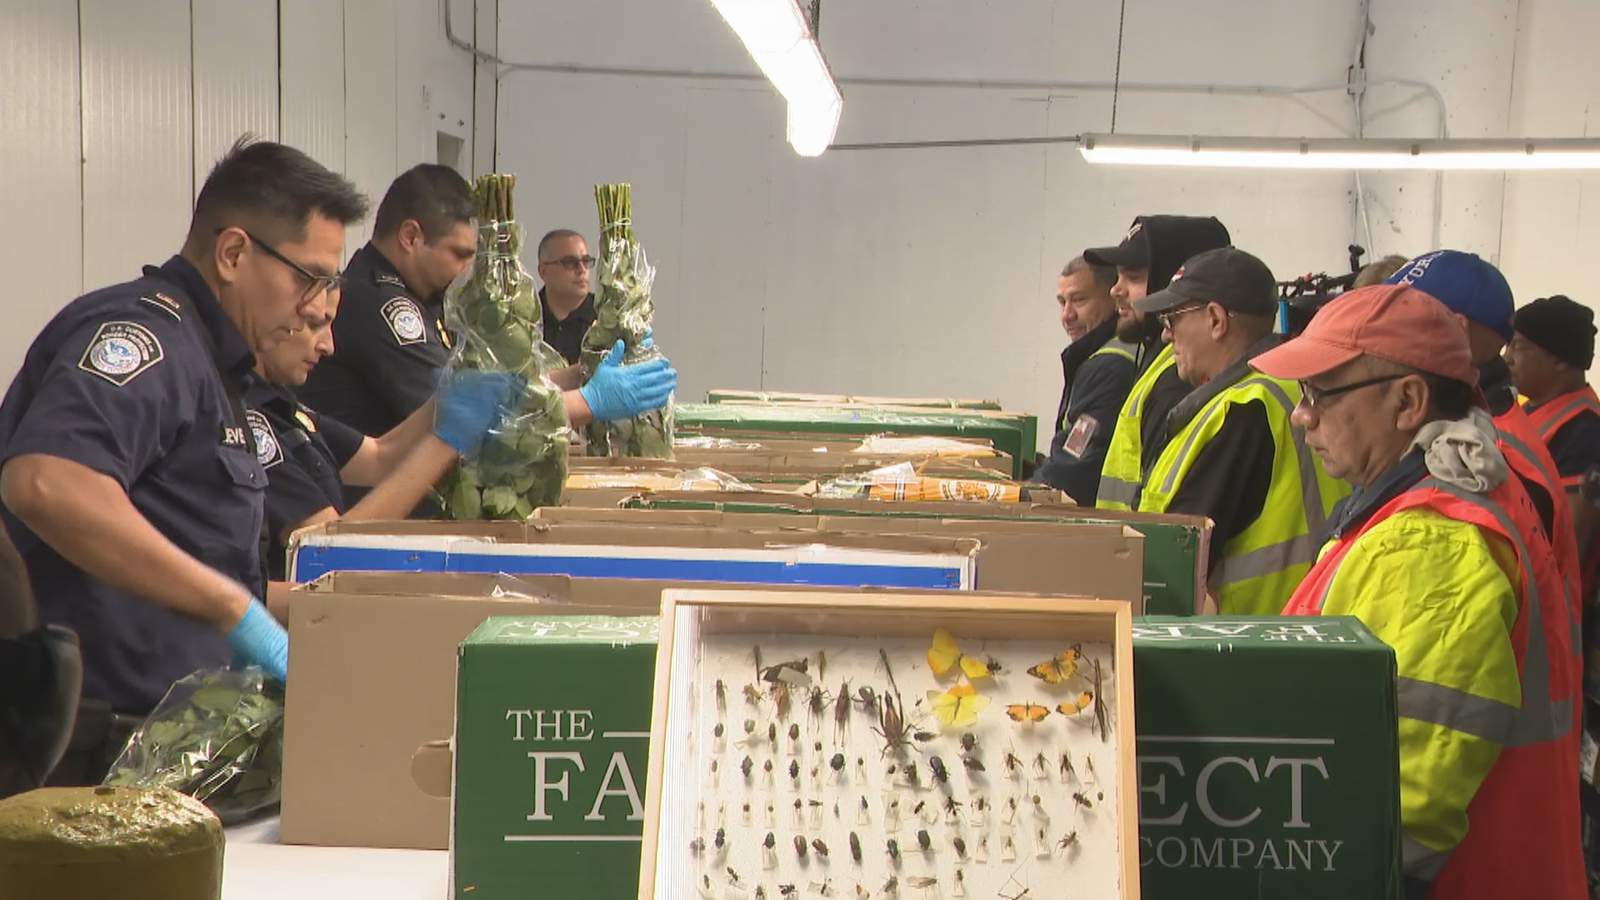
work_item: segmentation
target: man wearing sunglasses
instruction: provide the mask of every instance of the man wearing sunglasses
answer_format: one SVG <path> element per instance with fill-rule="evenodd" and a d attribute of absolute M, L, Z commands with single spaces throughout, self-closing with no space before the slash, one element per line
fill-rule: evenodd
<path fill-rule="evenodd" d="M 576 365 L 580 361 L 583 339 L 596 318 L 593 289 L 593 275 L 596 259 L 590 254 L 583 235 L 569 229 L 557 229 L 545 234 L 537 248 L 537 271 L 542 284 L 539 294 L 546 342 L 563 356 L 569 364 Z"/>
<path fill-rule="evenodd" d="M 1253 367 L 1276 378 L 1300 380 L 1304 395 L 1292 418 L 1329 472 L 1357 486 L 1331 519 L 1330 541 L 1283 611 L 1287 615 L 1354 615 L 1394 649 L 1397 662 L 1403 866 L 1408 897 L 1455 898 L 1537 897 L 1576 900 L 1586 896 L 1579 841 L 1577 708 L 1581 678 L 1573 646 L 1575 627 L 1550 542 L 1520 480 L 1510 476 L 1489 413 L 1477 405 L 1477 371 L 1465 331 L 1445 306 L 1414 287 L 1387 284 L 1351 291 L 1323 307 L 1302 335 L 1253 359 Z"/>
<path fill-rule="evenodd" d="M 476 252 L 475 209 L 470 188 L 461 175 L 444 165 L 421 164 L 401 174 L 390 186 L 376 211 L 372 239 L 351 257 L 347 272 L 348 284 L 332 332 L 334 352 L 316 366 L 298 394 L 301 402 L 370 436 L 386 435 L 431 398 L 450 353 L 450 337 L 443 324 L 443 299 L 446 288 L 471 265 Z"/>
<path fill-rule="evenodd" d="M 241 663 L 255 664 L 281 680 L 287 667 L 286 637 L 259 599 L 265 589 L 259 547 L 265 482 L 242 406 L 242 381 L 258 352 L 269 350 L 307 323 L 327 317 L 330 293 L 337 291 L 345 227 L 365 215 L 367 202 L 349 182 L 291 147 L 241 139 L 213 169 L 198 196 L 182 252 L 133 281 L 98 290 L 67 304 L 35 339 L 0 408 L 0 491 L 6 529 L 26 564 L 43 623 L 70 627 L 80 635 L 84 690 L 70 759 L 61 768 L 96 783 L 133 722 L 151 710 L 174 681 L 196 670 Z"/>
<path fill-rule="evenodd" d="M 1176 373 L 1192 390 L 1165 418 L 1161 452 L 1147 473 L 1138 506 L 1139 511 L 1206 516 L 1213 521 L 1208 586 L 1221 614 L 1272 615 L 1279 611 L 1314 560 L 1322 527 L 1335 503 L 1349 493 L 1349 485 L 1326 475 L 1289 419 L 1300 398 L 1297 384 L 1252 372 L 1249 361 L 1281 342 L 1273 330 L 1277 306 L 1276 282 L 1269 268 L 1253 255 L 1232 247 L 1203 251 L 1186 262 L 1166 288 L 1135 303 L 1138 312 L 1160 322 L 1171 347 Z"/>

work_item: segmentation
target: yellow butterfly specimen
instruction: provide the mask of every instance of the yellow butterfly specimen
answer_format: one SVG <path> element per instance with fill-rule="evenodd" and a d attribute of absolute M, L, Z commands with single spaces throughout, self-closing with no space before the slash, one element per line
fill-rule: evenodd
<path fill-rule="evenodd" d="M 987 662 L 962 653 L 954 636 L 947 630 L 941 627 L 935 629 L 927 657 L 930 669 L 936 677 L 942 678 L 958 667 L 963 674 L 970 679 L 986 678 L 999 669 L 999 664 Z"/>
<path fill-rule="evenodd" d="M 1015 721 L 1020 722 L 1036 723 L 1041 721 L 1049 715 L 1050 707 L 1033 703 L 1024 703 L 1020 704 L 1011 704 L 1006 707 L 1006 714 Z"/>
<path fill-rule="evenodd" d="M 1052 685 L 1060 684 L 1076 674 L 1082 654 L 1081 645 L 1075 644 L 1056 656 L 1038 663 L 1027 670 L 1028 674 Z"/>
<path fill-rule="evenodd" d="M 1058 705 L 1056 709 L 1058 713 L 1064 716 L 1075 716 L 1090 706 L 1094 701 L 1094 694 L 1090 691 L 1083 691 L 1076 697 Z"/>
<path fill-rule="evenodd" d="M 929 691 L 927 695 L 935 716 L 945 728 L 959 728 L 972 725 L 977 719 L 980 712 L 990 704 L 990 698 L 978 694 L 973 685 L 965 682 L 954 685 L 947 691 Z"/>

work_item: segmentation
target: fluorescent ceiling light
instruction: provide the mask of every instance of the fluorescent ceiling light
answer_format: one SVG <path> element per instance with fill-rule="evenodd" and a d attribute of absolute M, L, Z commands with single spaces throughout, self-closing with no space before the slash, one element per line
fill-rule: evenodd
<path fill-rule="evenodd" d="M 1573 170 L 1600 169 L 1600 140 L 1581 138 L 1480 140 L 1458 139 L 1419 140 L 1204 137 L 1086 134 L 1080 138 L 1080 153 L 1090 163 L 1153 166 L 1350 170 L 1354 169 L 1506 171 L 1511 170 Z"/>
<path fill-rule="evenodd" d="M 833 142 L 842 108 L 842 97 L 797 0 L 711 0 L 714 6 L 737 35 L 762 71 L 787 102 L 787 137 L 795 151 L 802 156 L 818 156 Z"/>

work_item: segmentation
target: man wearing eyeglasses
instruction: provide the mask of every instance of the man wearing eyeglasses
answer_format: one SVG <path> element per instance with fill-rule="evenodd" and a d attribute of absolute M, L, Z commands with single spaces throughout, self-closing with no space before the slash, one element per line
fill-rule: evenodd
<path fill-rule="evenodd" d="M 347 288 L 333 327 L 334 352 L 318 364 L 298 393 L 301 402 L 370 436 L 386 435 L 425 403 L 436 391 L 438 374 L 448 361 L 451 339 L 443 324 L 443 299 L 446 288 L 471 265 L 476 252 L 475 209 L 470 187 L 460 174 L 444 165 L 421 164 L 401 174 L 390 186 L 376 212 L 372 239 L 351 257 L 347 273 Z"/>
<path fill-rule="evenodd" d="M 1213 520 L 1208 586 L 1221 614 L 1270 616 L 1280 610 L 1314 560 L 1321 528 L 1336 502 L 1349 493 L 1349 486 L 1326 475 L 1289 419 L 1300 398 L 1297 384 L 1252 372 L 1249 361 L 1281 342 L 1273 330 L 1277 306 L 1276 282 L 1269 268 L 1253 255 L 1232 247 L 1202 252 L 1186 262 L 1166 288 L 1135 303 L 1138 312 L 1160 322 L 1171 347 L 1176 373 L 1193 390 L 1168 413 L 1161 438 L 1163 449 L 1147 473 L 1137 508 L 1143 512 L 1196 514 Z"/>
<path fill-rule="evenodd" d="M 132 282 L 97 290 L 66 305 L 35 339 L 0 408 L 0 491 L 6 529 L 25 561 L 43 622 L 71 627 L 81 638 L 84 694 L 67 772 L 96 783 L 133 723 L 153 708 L 174 681 L 196 670 L 247 662 L 282 680 L 287 668 L 287 638 L 259 599 L 264 589 L 260 544 L 265 479 L 242 408 L 242 382 L 257 352 L 272 348 L 309 321 L 326 318 L 330 291 L 337 291 L 345 227 L 365 215 L 367 201 L 345 180 L 298 151 L 277 143 L 240 141 L 214 168 L 198 195 L 182 252 Z"/>
<path fill-rule="evenodd" d="M 540 241 L 537 251 L 537 270 L 543 285 L 539 292 L 542 311 L 545 340 L 571 364 L 576 365 L 580 360 L 583 339 L 596 317 L 592 284 L 592 276 L 596 260 L 589 253 L 585 239 L 578 232 L 567 229 L 557 229 L 546 234 Z"/>
<path fill-rule="evenodd" d="M 1586 896 L 1579 841 L 1577 710 L 1580 679 L 1563 584 L 1549 540 L 1520 480 L 1510 476 L 1489 413 L 1477 405 L 1476 372 L 1465 331 L 1444 305 L 1411 286 L 1389 285 L 1352 290 L 1321 309 L 1302 335 L 1252 360 L 1255 368 L 1276 378 L 1300 380 L 1304 394 L 1292 418 L 1330 474 L 1350 480 L 1357 489 L 1331 517 L 1330 541 L 1283 611 L 1287 615 L 1354 615 L 1394 649 L 1397 662 L 1403 867 L 1408 897 L 1455 898 L 1537 897 L 1576 900 Z"/>

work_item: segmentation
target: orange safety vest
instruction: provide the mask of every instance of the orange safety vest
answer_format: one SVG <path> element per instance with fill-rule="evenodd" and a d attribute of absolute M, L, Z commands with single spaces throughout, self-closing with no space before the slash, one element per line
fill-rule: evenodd
<path fill-rule="evenodd" d="M 1512 471 L 1522 478 L 1541 484 L 1551 498 L 1553 510 L 1551 542 L 1557 566 L 1566 584 L 1574 633 L 1574 652 L 1582 654 L 1581 623 L 1585 597 L 1592 596 L 1585 588 L 1586 571 L 1576 543 L 1576 532 L 1571 509 L 1565 500 L 1562 480 L 1555 463 L 1534 422 L 1521 406 L 1513 404 L 1507 412 L 1494 419 L 1497 430 L 1497 444 Z"/>
<path fill-rule="evenodd" d="M 1526 413 L 1541 440 L 1548 446 L 1551 440 L 1565 425 L 1585 412 L 1590 412 L 1600 416 L 1600 399 L 1592 387 L 1586 385 L 1582 388 L 1560 395 L 1534 409 L 1527 409 Z M 1576 476 L 1564 478 L 1561 483 L 1565 489 L 1575 489 L 1582 483 L 1582 473 Z"/>
<path fill-rule="evenodd" d="M 1345 535 L 1322 555 L 1285 607 L 1284 615 L 1319 615 L 1343 558 L 1370 528 L 1402 510 L 1425 508 L 1503 538 L 1515 551 L 1519 569 L 1518 612 L 1510 634 L 1522 690 L 1522 704 L 1501 721 L 1473 721 L 1471 727 L 1502 749 L 1468 806 L 1469 832 L 1441 863 L 1428 895 L 1435 900 L 1499 900 L 1512 897 L 1548 900 L 1582 900 L 1588 896 L 1579 840 L 1578 779 L 1578 731 L 1580 675 L 1566 613 L 1565 587 L 1537 514 L 1521 485 L 1509 478 L 1487 495 L 1473 494 L 1428 477 L 1381 507 L 1359 530 Z M 1401 672 L 1400 715 L 1453 728 L 1453 723 L 1440 721 L 1439 686 L 1420 684 L 1428 709 L 1408 715 L 1409 684 Z"/>

